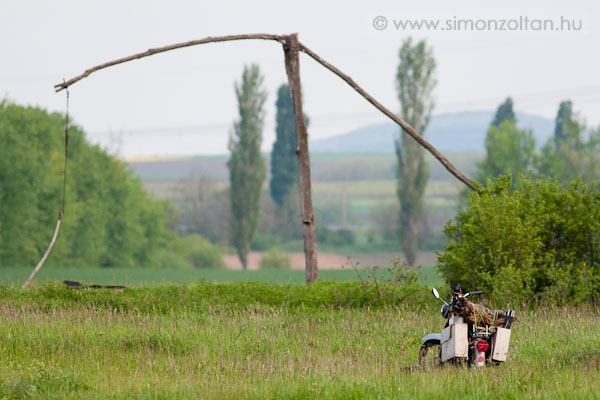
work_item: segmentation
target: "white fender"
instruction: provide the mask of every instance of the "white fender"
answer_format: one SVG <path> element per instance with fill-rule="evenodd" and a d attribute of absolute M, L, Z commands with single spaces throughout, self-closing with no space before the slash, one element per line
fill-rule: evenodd
<path fill-rule="evenodd" d="M 440 344 L 441 340 L 441 334 L 437 333 L 433 333 L 435 334 L 429 334 L 422 338 L 422 340 L 424 343 L 430 341 Z"/>

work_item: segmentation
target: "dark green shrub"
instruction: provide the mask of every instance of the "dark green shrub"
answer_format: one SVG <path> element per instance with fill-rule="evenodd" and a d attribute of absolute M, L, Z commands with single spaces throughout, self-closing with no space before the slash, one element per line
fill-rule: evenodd
<path fill-rule="evenodd" d="M 281 253 L 274 249 L 270 250 L 270 251 L 263 255 L 260 262 L 260 269 L 291 269 L 291 263 L 289 257 L 285 254 Z"/>
<path fill-rule="evenodd" d="M 334 230 L 323 226 L 316 230 L 317 238 L 318 243 L 333 246 L 355 245 L 356 239 L 354 232 L 348 229 L 343 229 Z"/>
<path fill-rule="evenodd" d="M 275 234 L 270 233 L 266 233 L 256 232 L 256 233 L 250 246 L 251 250 L 259 252 L 266 251 L 278 245 L 281 241 L 279 236 Z"/>
<path fill-rule="evenodd" d="M 346 229 L 342 228 L 337 231 L 337 233 L 344 244 L 351 245 L 355 244 L 356 240 L 356 237 L 353 231 Z"/>
<path fill-rule="evenodd" d="M 446 224 L 444 231 L 450 242 L 438 258 L 439 268 L 448 282 L 462 282 L 465 289 L 483 289 L 490 298 L 498 301 L 515 303 L 539 299 L 558 303 L 590 301 L 597 302 L 600 298 L 600 188 L 596 185 L 586 186 L 579 179 L 567 188 L 550 179 L 539 179 L 523 178 L 520 188 L 511 192 L 511 177 L 500 177 L 494 182 L 489 182 L 486 188 L 469 194 L 469 203 L 467 208 Z"/>

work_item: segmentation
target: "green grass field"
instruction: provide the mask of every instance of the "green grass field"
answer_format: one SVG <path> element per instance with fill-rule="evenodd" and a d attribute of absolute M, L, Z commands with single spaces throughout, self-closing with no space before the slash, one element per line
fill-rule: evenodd
<path fill-rule="evenodd" d="M 420 339 L 425 334 L 440 330 L 443 325 L 437 302 L 430 302 L 413 309 L 394 306 L 346 308 L 328 307 L 322 302 L 312 306 L 271 305 L 258 301 L 235 304 L 236 289 L 242 299 L 251 286 L 230 286 L 230 296 L 225 304 L 209 287 L 127 289 L 123 292 L 107 291 L 80 291 L 52 286 L 36 286 L 24 291 L 0 286 L 0 399 L 29 398 L 60 399 L 68 398 L 111 399 L 129 398 L 160 399 L 202 398 L 211 399 L 440 399 L 456 398 L 489 399 L 596 399 L 600 397 L 600 336 L 598 332 L 598 309 L 584 308 L 575 309 L 543 308 L 517 313 L 519 320 L 514 323 L 508 362 L 502 366 L 478 370 L 454 367 L 420 370 L 415 368 Z M 319 294 L 301 284 L 296 294 L 307 298 Z M 157 308 L 150 302 L 161 298 Z"/>
<path fill-rule="evenodd" d="M 49 280 L 68 280 L 105 285 L 122 285 L 129 286 L 152 285 L 167 283 L 183 284 L 203 280 L 210 282 L 232 282 L 259 281 L 278 284 L 297 283 L 305 283 L 305 272 L 301 270 L 256 270 L 250 271 L 228 270 L 193 269 L 160 269 L 138 268 L 68 268 L 44 267 L 35 277 L 35 282 L 45 282 Z M 0 268 L 0 285 L 18 285 L 23 283 L 31 273 L 32 269 L 28 268 Z M 350 269 L 342 270 L 320 270 L 319 275 L 321 280 L 346 281 L 354 281 L 359 279 L 356 271 Z M 437 270 L 433 267 L 419 268 L 423 283 L 434 284 L 439 281 Z M 367 276 L 368 271 L 361 271 L 362 276 Z M 384 273 L 383 268 L 379 273 Z"/>

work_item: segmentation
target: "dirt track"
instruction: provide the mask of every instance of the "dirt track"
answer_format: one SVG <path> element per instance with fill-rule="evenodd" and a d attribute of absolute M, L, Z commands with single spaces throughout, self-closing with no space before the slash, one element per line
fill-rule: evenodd
<path fill-rule="evenodd" d="M 319 269 L 331 269 L 352 268 L 348 261 L 348 256 L 353 263 L 359 263 L 359 267 L 376 266 L 388 266 L 392 264 L 394 253 L 357 254 L 318 253 L 318 259 Z M 417 265 L 430 266 L 436 264 L 436 255 L 432 252 L 419 252 L 417 258 Z M 305 269 L 304 253 L 286 253 L 290 257 L 292 269 Z M 222 258 L 228 269 L 241 270 L 241 264 L 237 255 L 226 255 Z M 253 270 L 259 269 L 259 265 L 262 253 L 250 253 L 248 269 Z M 403 262 L 403 253 L 399 253 L 395 255 Z"/>

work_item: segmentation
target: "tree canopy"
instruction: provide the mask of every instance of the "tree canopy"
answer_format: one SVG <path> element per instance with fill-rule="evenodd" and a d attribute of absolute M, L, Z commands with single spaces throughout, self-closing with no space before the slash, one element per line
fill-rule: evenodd
<path fill-rule="evenodd" d="M 499 106 L 497 113 L 488 130 L 485 141 L 486 155 L 485 159 L 478 164 L 478 171 L 475 179 L 485 185 L 489 179 L 494 179 L 501 175 L 513 175 L 512 184 L 514 188 L 520 184 L 520 175 L 526 175 L 533 166 L 535 158 L 535 139 L 531 130 L 522 130 L 517 127 L 517 122 L 512 111 L 512 102 L 509 97 L 506 102 Z"/>
<path fill-rule="evenodd" d="M 499 128 L 504 121 L 509 120 L 516 120 L 513 108 L 513 102 L 509 96 L 498 108 L 493 121 L 492 124 L 494 127 Z"/>
<path fill-rule="evenodd" d="M 540 175 L 554 177 L 565 185 L 579 177 L 585 182 L 589 183 L 600 178 L 600 128 L 586 132 L 586 126 L 577 115 L 573 113 L 571 101 L 562 101 L 559 106 L 555 123 L 554 135 L 542 148 L 536 164 Z"/>
<path fill-rule="evenodd" d="M 98 146 L 89 144 L 82 129 L 75 124 L 69 128 L 69 157 L 65 212 L 58 239 L 46 265 L 112 267 L 163 266 L 173 253 L 179 238 L 169 227 L 171 210 L 168 202 L 152 198 L 122 162 L 111 156 Z M 40 260 L 53 233 L 58 212 L 61 206 L 64 150 L 64 116 L 58 113 L 49 113 L 38 107 L 23 107 L 3 100 L 0 104 L 0 266 L 33 266 Z M 167 266 L 192 266 L 183 253 L 178 255 L 181 261 Z"/>

